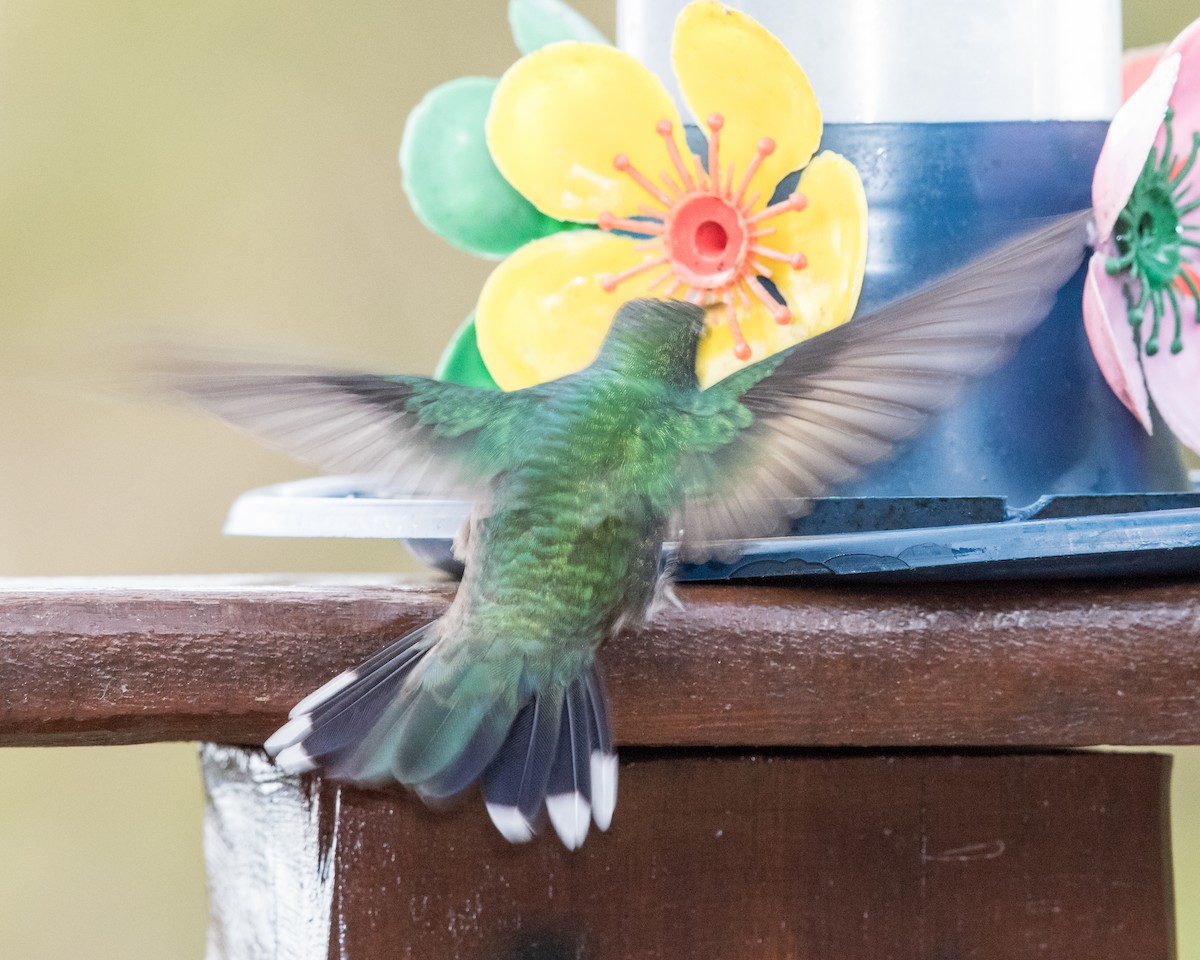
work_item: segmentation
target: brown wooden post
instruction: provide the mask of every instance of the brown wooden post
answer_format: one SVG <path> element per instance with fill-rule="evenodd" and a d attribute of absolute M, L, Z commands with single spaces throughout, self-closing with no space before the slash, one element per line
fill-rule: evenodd
<path fill-rule="evenodd" d="M 604 652 L 624 764 L 614 827 L 569 855 L 549 837 L 511 848 L 494 833 L 476 797 L 450 811 L 430 812 L 401 790 L 365 791 L 280 774 L 256 747 L 302 694 L 407 628 L 439 614 L 453 589 L 443 585 L 218 580 L 0 583 L 0 744 L 104 743 L 193 738 L 221 743 L 202 748 L 209 803 L 207 834 L 213 909 L 210 958 L 288 957 L 555 958 L 972 958 L 1173 957 L 1166 758 L 1058 749 L 1099 743 L 1200 744 L 1200 583 L 1171 581 L 898 587 L 718 586 L 680 589 L 686 607 Z"/>
<path fill-rule="evenodd" d="M 308 779 L 281 778 L 262 754 L 245 748 L 206 746 L 203 753 L 209 799 L 208 844 L 216 957 L 236 958 L 523 958 L 613 960 L 632 958 L 923 960 L 930 958 L 1063 958 L 1168 960 L 1173 954 L 1166 804 L 1168 757 L 1080 752 L 980 755 L 632 750 L 622 766 L 619 816 L 608 835 L 592 836 L 578 853 L 568 853 L 551 838 L 512 848 L 497 834 L 477 801 L 437 814 L 401 791 L 363 791 Z"/>

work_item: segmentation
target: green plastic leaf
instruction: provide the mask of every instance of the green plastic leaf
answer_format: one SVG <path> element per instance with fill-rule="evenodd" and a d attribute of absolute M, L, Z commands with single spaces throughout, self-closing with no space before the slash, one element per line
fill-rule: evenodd
<path fill-rule="evenodd" d="M 478 350 L 473 311 L 452 337 L 441 357 L 434 374 L 435 379 L 467 386 L 492 389 L 500 389 L 487 368 Z"/>
<path fill-rule="evenodd" d="M 407 117 L 399 155 L 403 185 L 415 213 L 426 227 L 458 248 L 483 257 L 500 259 L 528 242 L 573 227 L 540 212 L 502 177 L 492 160 L 486 144 L 485 121 L 497 79 L 464 76 L 432 89 Z"/>
<path fill-rule="evenodd" d="M 608 38 L 583 16 L 561 0 L 510 0 L 508 12 L 510 26 L 515 43 L 522 54 L 528 54 L 551 43 L 568 40 L 610 44 Z"/>

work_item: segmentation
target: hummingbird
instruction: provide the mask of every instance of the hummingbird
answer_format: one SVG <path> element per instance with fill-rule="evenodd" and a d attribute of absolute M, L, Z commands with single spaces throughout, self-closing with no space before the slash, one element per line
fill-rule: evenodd
<path fill-rule="evenodd" d="M 694 359 L 706 322 L 703 308 L 681 301 L 639 299 L 621 305 L 593 363 L 576 374 L 508 393 L 413 377 L 272 364 L 193 363 L 168 374 L 173 387 L 208 410 L 295 456 L 333 471 L 368 475 L 390 494 L 470 498 L 473 510 L 454 547 L 466 570 L 446 614 L 397 640 L 301 700 L 265 746 L 280 767 L 369 786 L 399 782 L 430 803 L 444 802 L 480 781 L 487 812 L 505 839 L 520 843 L 533 837 L 545 811 L 560 840 L 571 850 L 582 845 L 591 825 L 607 830 L 616 806 L 618 766 L 596 652 L 606 639 L 644 624 L 668 595 L 671 568 L 663 562 L 663 542 L 678 541 L 680 558 L 699 561 L 732 539 L 769 536 L 786 528 L 806 500 L 826 494 L 909 439 L 966 381 L 995 367 L 1051 309 L 1058 291 L 1083 262 L 1088 217 L 1076 214 L 1042 225 L 903 299 L 743 368 L 704 390 L 698 386 Z"/>

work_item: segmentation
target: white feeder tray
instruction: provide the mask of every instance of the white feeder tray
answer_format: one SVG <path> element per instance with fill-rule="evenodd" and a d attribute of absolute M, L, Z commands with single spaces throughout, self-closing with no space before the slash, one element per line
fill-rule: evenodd
<path fill-rule="evenodd" d="M 469 516 L 471 505 L 468 501 L 430 499 L 394 498 L 372 492 L 372 483 L 368 478 L 340 476 L 311 478 L 250 490 L 238 497 L 231 507 L 224 528 L 226 534 L 241 536 L 415 540 L 452 540 Z"/>

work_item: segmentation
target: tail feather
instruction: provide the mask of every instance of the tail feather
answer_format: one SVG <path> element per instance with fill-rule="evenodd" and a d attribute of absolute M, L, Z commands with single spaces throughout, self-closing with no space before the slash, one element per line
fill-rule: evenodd
<path fill-rule="evenodd" d="M 567 690 L 557 750 L 548 785 L 546 804 L 550 820 L 564 845 L 573 850 L 581 846 L 586 837 L 591 817 L 591 789 L 590 760 L 592 749 L 592 726 L 587 700 L 587 689 L 583 680 L 577 680 Z"/>
<path fill-rule="evenodd" d="M 339 675 L 295 705 L 288 722 L 267 741 L 266 748 L 281 766 L 293 773 L 319 769 L 334 777 L 368 785 L 393 780 L 408 785 L 429 803 L 455 796 L 481 778 L 488 812 L 498 829 L 511 842 L 530 840 L 544 805 L 560 840 L 571 850 L 583 844 L 591 818 L 601 830 L 609 827 L 616 798 L 616 761 L 602 686 L 593 669 L 563 689 L 537 691 L 519 708 L 508 690 L 494 688 L 486 665 L 442 652 L 432 623 L 392 643 L 358 667 Z"/>
<path fill-rule="evenodd" d="M 535 693 L 518 714 L 505 741 L 484 775 L 484 795 L 489 815 L 500 832 L 511 842 L 525 842 L 533 837 L 537 820 L 541 812 L 558 743 L 562 703 L 558 696 L 543 696 Z"/>
<path fill-rule="evenodd" d="M 357 667 L 338 675 L 298 703 L 289 714 L 290 720 L 266 741 L 265 748 L 285 770 L 303 772 L 320 767 L 338 775 L 354 778 L 351 763 L 364 731 L 371 729 L 388 709 L 408 675 L 432 642 L 430 623 L 392 643 Z"/>
<path fill-rule="evenodd" d="M 432 633 L 438 621 L 432 621 L 413 630 L 384 647 L 353 669 L 338 675 L 298 702 L 289 713 L 289 717 L 310 713 L 319 707 L 333 708 L 355 696 L 354 692 L 345 690 L 355 681 L 376 673 L 406 652 L 415 653 L 428 648 L 435 638 Z"/>
<path fill-rule="evenodd" d="M 396 702 L 399 693 L 426 651 L 418 650 L 409 652 L 396 662 L 380 669 L 359 682 L 355 698 L 337 708 L 310 715 L 315 730 L 303 743 L 313 759 L 336 776 L 364 782 L 377 782 L 387 777 L 386 770 L 378 773 L 369 771 L 363 749 L 367 733 L 385 726 L 386 715 Z"/>
<path fill-rule="evenodd" d="M 594 668 L 584 679 L 587 695 L 586 700 L 591 728 L 591 741 L 590 768 L 592 815 L 597 828 L 604 832 L 610 826 L 616 803 L 618 767 L 607 706 L 607 700 L 600 674 Z"/>

